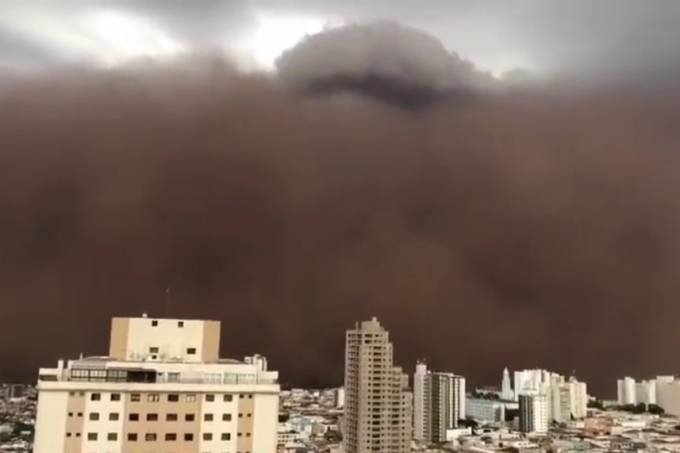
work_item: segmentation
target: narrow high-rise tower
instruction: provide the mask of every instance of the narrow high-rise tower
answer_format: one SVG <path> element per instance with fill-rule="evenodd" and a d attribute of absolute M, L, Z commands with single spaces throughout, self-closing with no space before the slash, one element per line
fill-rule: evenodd
<path fill-rule="evenodd" d="M 514 392 L 512 388 L 510 376 L 507 366 L 503 371 L 502 385 L 501 394 L 502 399 L 507 400 L 514 400 L 515 398 Z"/>
<path fill-rule="evenodd" d="M 417 441 L 434 442 L 445 442 L 447 430 L 456 428 L 460 419 L 465 418 L 465 378 L 452 373 L 429 371 L 424 363 L 420 362 L 416 366 L 416 371 L 414 375 L 414 426 L 415 430 L 414 437 Z"/>
<path fill-rule="evenodd" d="M 406 453 L 410 451 L 411 431 L 412 395 L 408 390 L 408 376 L 403 373 L 400 367 L 393 367 L 393 347 L 389 340 L 389 335 L 376 318 L 371 320 L 357 323 L 354 329 L 348 330 L 346 334 L 345 365 L 345 424 L 344 441 L 346 453 Z"/>

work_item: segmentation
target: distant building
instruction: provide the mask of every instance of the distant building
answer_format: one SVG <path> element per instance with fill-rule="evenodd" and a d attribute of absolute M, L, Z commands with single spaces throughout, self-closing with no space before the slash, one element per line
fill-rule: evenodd
<path fill-rule="evenodd" d="M 529 434 L 542 434 L 547 433 L 549 425 L 549 408 L 548 397 L 544 394 L 537 393 L 533 394 L 526 393 L 519 396 L 519 427 L 521 432 Z"/>
<path fill-rule="evenodd" d="M 336 389 L 335 388 L 334 397 L 335 408 L 343 408 L 345 404 L 345 391 L 344 387 L 340 387 Z"/>
<path fill-rule="evenodd" d="M 548 420 L 553 420 L 559 422 L 565 422 L 573 418 L 580 419 L 587 415 L 587 385 L 573 377 L 567 380 L 560 374 L 540 369 L 531 369 L 514 372 L 514 394 L 517 401 L 522 394 L 540 394 L 546 397 Z"/>
<path fill-rule="evenodd" d="M 503 371 L 502 383 L 501 388 L 501 393 L 500 397 L 504 400 L 511 400 L 515 399 L 514 396 L 514 392 L 512 388 L 511 380 L 508 368 L 506 367 Z"/>
<path fill-rule="evenodd" d="M 660 381 L 657 378 L 656 387 L 656 397 L 657 403 L 666 413 L 680 417 L 680 380 L 675 379 L 673 380 L 664 379 Z"/>
<path fill-rule="evenodd" d="M 457 428 L 459 419 L 465 418 L 465 378 L 452 373 L 429 371 L 424 363 L 420 362 L 416 366 L 416 371 L 414 375 L 414 415 L 415 439 L 420 441 L 433 442 L 447 442 L 447 431 Z"/>
<path fill-rule="evenodd" d="M 634 379 L 630 377 L 625 377 L 617 381 L 617 389 L 618 403 L 622 405 L 632 404 L 636 404 L 636 395 L 635 386 L 636 384 Z"/>
<path fill-rule="evenodd" d="M 480 423 L 491 423 L 504 422 L 506 418 L 506 409 L 518 409 L 518 403 L 514 401 L 509 401 L 497 399 L 468 397 L 466 403 L 466 417 Z"/>
<path fill-rule="evenodd" d="M 57 368 L 40 368 L 38 380 L 39 391 L 34 453 L 98 452 L 103 453 L 139 451 L 150 452 L 181 451 L 185 453 L 219 452 L 230 451 L 272 453 L 276 452 L 279 392 L 278 373 L 267 369 L 267 363 L 263 356 L 254 356 L 242 361 L 219 359 L 220 322 L 216 321 L 140 318 L 113 318 L 109 356 L 58 362 Z"/>
<path fill-rule="evenodd" d="M 408 376 L 403 373 L 402 369 L 393 365 L 393 346 L 389 339 L 389 334 L 376 319 L 357 323 L 354 329 L 346 331 L 345 364 L 345 411 L 343 435 L 345 453 L 409 453 L 412 436 L 412 395 L 408 390 Z"/>

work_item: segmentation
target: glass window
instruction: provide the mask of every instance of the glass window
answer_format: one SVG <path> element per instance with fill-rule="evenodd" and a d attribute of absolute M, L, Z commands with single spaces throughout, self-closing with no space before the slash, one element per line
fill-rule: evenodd
<path fill-rule="evenodd" d="M 183 328 L 184 326 L 184 321 L 178 321 L 178 328 Z"/>
<path fill-rule="evenodd" d="M 178 402 L 179 400 L 179 395 L 177 394 L 168 394 L 167 399 L 170 402 Z"/>
<path fill-rule="evenodd" d="M 129 420 L 132 421 L 138 421 L 139 419 L 139 414 L 137 413 L 130 413 L 129 416 Z"/>
<path fill-rule="evenodd" d="M 222 433 L 221 436 L 221 440 L 226 441 L 230 440 L 231 438 L 231 437 L 230 433 Z"/>
<path fill-rule="evenodd" d="M 184 436 L 184 440 L 187 441 L 193 441 L 194 436 L 193 435 L 192 433 L 185 433 Z"/>
<path fill-rule="evenodd" d="M 118 438 L 117 433 L 113 432 L 107 434 L 107 440 L 110 441 L 117 441 Z"/>
<path fill-rule="evenodd" d="M 148 395 L 147 400 L 150 402 L 159 402 L 160 400 L 160 395 L 156 393 L 153 393 Z"/>
<path fill-rule="evenodd" d="M 187 348 L 187 354 L 190 355 L 195 355 L 196 353 L 196 348 Z"/>
<path fill-rule="evenodd" d="M 158 414 L 156 413 L 148 413 L 146 416 L 146 420 L 149 421 L 158 421 Z"/>
<path fill-rule="evenodd" d="M 206 396 L 205 394 L 205 400 L 208 402 L 214 402 L 215 400 L 215 395 L 211 394 L 207 394 Z"/>
<path fill-rule="evenodd" d="M 194 421 L 195 419 L 195 415 L 193 414 L 186 414 L 185 417 L 185 421 Z"/>
<path fill-rule="evenodd" d="M 196 400 L 196 395 L 194 394 L 187 394 L 185 398 L 186 400 L 186 402 L 195 402 Z"/>
<path fill-rule="evenodd" d="M 87 440 L 90 441 L 96 441 L 98 438 L 98 434 L 96 433 L 91 432 L 87 434 Z"/>
<path fill-rule="evenodd" d="M 128 433 L 127 436 L 127 440 L 130 441 L 137 441 L 138 436 L 137 433 Z"/>
<path fill-rule="evenodd" d="M 92 413 L 89 413 L 89 420 L 94 421 L 98 421 L 99 419 L 99 413 L 94 412 L 90 412 Z"/>
<path fill-rule="evenodd" d="M 156 433 L 146 433 L 145 436 L 145 440 L 148 441 L 155 441 L 157 440 L 157 436 Z"/>
<path fill-rule="evenodd" d="M 208 413 L 204 414 L 204 421 L 213 421 L 213 414 L 211 413 Z"/>
<path fill-rule="evenodd" d="M 226 402 L 231 402 L 233 399 L 233 395 L 229 394 L 225 394 L 224 396 L 223 394 L 223 401 Z"/>
<path fill-rule="evenodd" d="M 138 393 L 131 393 L 130 396 L 130 401 L 133 402 L 140 402 L 141 400 L 141 395 Z"/>
<path fill-rule="evenodd" d="M 203 433 L 203 440 L 207 441 L 211 441 L 213 436 L 212 437 L 212 433 Z"/>
<path fill-rule="evenodd" d="M 119 393 L 112 393 L 110 396 L 110 400 L 113 401 L 120 401 L 121 399 L 121 394 Z"/>
<path fill-rule="evenodd" d="M 177 439 L 177 434 L 175 433 L 166 433 L 165 436 L 165 441 L 176 441 Z"/>
<path fill-rule="evenodd" d="M 232 415 L 228 413 L 224 413 L 223 415 L 222 413 L 222 420 L 225 421 L 231 421 L 232 419 Z"/>
<path fill-rule="evenodd" d="M 167 414 L 166 415 L 166 421 L 177 421 L 178 419 L 178 414 L 174 413 L 169 413 Z"/>
<path fill-rule="evenodd" d="M 109 413 L 109 420 L 111 421 L 115 421 L 119 420 L 119 413 L 115 412 L 111 412 L 113 413 Z"/>
<path fill-rule="evenodd" d="M 101 399 L 101 394 L 99 393 L 92 393 L 90 396 L 90 400 L 93 401 L 100 401 Z"/>

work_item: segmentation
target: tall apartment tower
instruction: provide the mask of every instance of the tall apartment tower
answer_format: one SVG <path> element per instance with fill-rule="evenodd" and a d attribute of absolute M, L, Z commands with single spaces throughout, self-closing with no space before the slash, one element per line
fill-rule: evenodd
<path fill-rule="evenodd" d="M 542 434 L 547 433 L 549 425 L 549 407 L 548 396 L 540 393 L 525 393 L 519 395 L 519 427 L 521 432 L 532 434 Z"/>
<path fill-rule="evenodd" d="M 39 392 L 34 453 L 109 453 L 152 452 L 213 453 L 229 452 L 272 453 L 276 452 L 279 391 L 278 372 L 267 370 L 266 358 L 259 356 L 248 357 L 243 361 L 219 358 L 220 322 L 214 321 L 143 318 L 113 318 L 108 356 L 89 357 L 65 362 L 60 360 L 56 368 L 40 368 L 37 388 Z"/>
<path fill-rule="evenodd" d="M 408 390 L 408 377 L 400 368 L 393 365 L 393 347 L 389 340 L 389 334 L 380 324 L 377 319 L 356 323 L 356 328 L 346 331 L 345 366 L 345 420 L 344 439 L 345 453 L 409 453 L 412 434 L 412 395 Z"/>
<path fill-rule="evenodd" d="M 465 418 L 465 378 L 452 373 L 428 371 L 425 363 L 419 362 L 416 366 L 416 371 L 414 375 L 414 438 L 419 441 L 432 442 L 445 442 L 447 430 L 457 428 L 459 419 Z"/>

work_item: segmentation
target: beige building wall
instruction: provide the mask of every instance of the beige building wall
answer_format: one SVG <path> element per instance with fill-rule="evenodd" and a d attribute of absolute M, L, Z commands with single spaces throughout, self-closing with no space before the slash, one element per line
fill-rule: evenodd
<path fill-rule="evenodd" d="M 34 453 L 80 453 L 77 448 L 65 450 L 73 445 L 66 439 L 66 418 L 68 411 L 72 409 L 69 405 L 69 396 L 68 392 L 41 392 L 39 396 L 38 410 L 36 417 L 36 434 L 34 444 Z"/>
<path fill-rule="evenodd" d="M 278 407 L 279 399 L 277 395 L 267 394 L 259 394 L 255 396 L 253 413 L 254 421 L 254 425 L 252 428 L 253 435 L 251 452 L 272 452 L 276 451 L 277 439 L 277 433 L 269 428 L 278 425 Z"/>
<path fill-rule="evenodd" d="M 117 360 L 138 361 L 169 361 L 200 362 L 212 362 L 217 360 L 219 356 L 220 322 L 216 321 L 165 319 L 143 317 L 139 318 L 114 318 L 112 322 L 109 355 Z"/>

